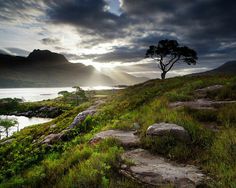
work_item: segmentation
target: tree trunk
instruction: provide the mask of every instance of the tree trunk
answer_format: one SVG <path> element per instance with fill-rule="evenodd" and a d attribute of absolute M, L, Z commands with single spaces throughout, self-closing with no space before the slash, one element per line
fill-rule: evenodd
<path fill-rule="evenodd" d="M 9 135 L 8 128 L 6 130 L 6 137 L 8 138 Z"/>
<path fill-rule="evenodd" d="M 164 80 L 165 79 L 166 73 L 164 70 L 161 74 L 161 79 Z"/>

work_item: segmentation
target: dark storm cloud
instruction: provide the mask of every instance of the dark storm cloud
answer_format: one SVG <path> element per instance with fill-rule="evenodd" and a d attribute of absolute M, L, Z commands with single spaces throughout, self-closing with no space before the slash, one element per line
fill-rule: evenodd
<path fill-rule="evenodd" d="M 39 12 L 42 12 L 43 10 L 43 1 L 38 1 L 20 0 L 1 0 L 0 3 L 0 21 L 4 21 L 11 22 L 22 20 L 28 20 L 34 18 L 34 19 L 38 16 Z"/>
<path fill-rule="evenodd" d="M 14 55 L 19 56 L 27 56 L 30 52 L 23 49 L 11 47 L 7 48 L 0 48 L 0 54 Z"/>
<path fill-rule="evenodd" d="M 4 20 L 8 19 L 10 21 L 32 15 L 35 10 L 44 13 L 44 20 L 46 24 L 53 24 L 57 25 L 64 24 L 72 26 L 76 28 L 83 42 L 77 46 L 90 48 L 104 42 L 111 42 L 115 40 L 124 40 L 124 47 L 113 47 L 113 51 L 105 54 L 95 56 L 94 54 L 82 56 L 79 58 L 90 58 L 100 62 L 109 62 L 116 61 L 129 62 L 139 60 L 145 53 L 144 49 L 153 44 L 157 44 L 160 39 L 176 39 L 181 43 L 195 49 L 199 55 L 199 61 L 215 61 L 216 57 L 219 60 L 236 58 L 236 45 L 232 42 L 236 41 L 236 21 L 235 17 L 236 1 L 232 0 L 174 0 L 122 0 L 121 15 L 117 15 L 113 14 L 107 10 L 107 0 L 41 0 L 37 1 L 19 0 L 10 0 L 6 1 L 0 1 L 0 20 Z M 46 40 L 44 42 L 59 46 L 54 41 Z"/>
<path fill-rule="evenodd" d="M 1 49 L 0 47 L 0 54 L 8 55 L 12 55 L 12 53 L 8 50 L 3 48 Z"/>
<path fill-rule="evenodd" d="M 44 38 L 40 40 L 42 44 L 47 45 L 59 45 L 60 43 L 60 39 L 56 38 Z"/>
<path fill-rule="evenodd" d="M 139 49 L 133 48 L 132 48 L 124 46 L 125 47 L 117 47 L 111 52 L 104 54 L 97 55 L 94 60 L 100 62 L 136 62 L 141 60 L 145 57 L 144 56 L 146 49 L 138 48 Z"/>
<path fill-rule="evenodd" d="M 114 14 L 113 14 L 106 10 L 107 2 L 104 0 L 71 0 L 57 3 L 50 7 L 47 12 L 50 19 L 53 23 L 58 24 L 69 24 L 75 26 L 78 30 L 83 32 L 86 34 L 93 34 L 103 36 L 107 38 L 113 38 L 122 31 L 120 29 L 125 23 L 126 25 L 126 20 L 122 19 L 123 16 L 120 17 Z"/>

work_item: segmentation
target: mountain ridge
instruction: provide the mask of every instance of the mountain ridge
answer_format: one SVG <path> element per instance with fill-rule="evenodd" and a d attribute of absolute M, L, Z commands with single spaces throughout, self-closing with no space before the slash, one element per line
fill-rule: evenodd
<path fill-rule="evenodd" d="M 218 67 L 214 69 L 203 72 L 195 73 L 189 75 L 193 76 L 204 75 L 221 74 L 236 74 L 236 60 L 231 60 L 233 61 L 228 61 Z"/>
<path fill-rule="evenodd" d="M 76 85 L 85 86 L 107 85 L 110 86 L 118 84 L 133 84 L 148 80 L 145 78 L 137 78 L 130 75 L 125 79 L 120 80 L 116 77 L 111 77 L 105 74 L 98 71 L 92 66 L 87 66 L 81 63 L 71 63 L 61 54 L 55 53 L 48 50 L 40 50 L 38 49 L 33 51 L 26 57 L 8 55 L 4 54 L 0 54 L 0 87 L 49 87 L 72 86 Z"/>

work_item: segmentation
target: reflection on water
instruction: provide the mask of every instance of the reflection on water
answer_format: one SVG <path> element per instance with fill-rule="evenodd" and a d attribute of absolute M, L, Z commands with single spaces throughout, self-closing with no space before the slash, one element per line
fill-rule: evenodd
<path fill-rule="evenodd" d="M 3 98 L 19 98 L 24 100 L 28 102 L 39 101 L 43 100 L 52 99 L 58 97 L 58 92 L 62 91 L 66 91 L 70 92 L 75 91 L 75 89 L 71 87 L 58 87 L 56 88 L 8 88 L 0 89 L 0 99 Z M 95 86 L 93 87 L 81 87 L 82 89 L 87 90 L 101 90 L 116 89 L 120 89 L 116 87 L 102 86 Z"/>
<path fill-rule="evenodd" d="M 44 123 L 51 121 L 53 119 L 47 118 L 42 118 L 34 117 L 30 118 L 23 116 L 16 116 L 12 115 L 10 116 L 0 115 L 0 118 L 4 119 L 6 118 L 10 118 L 8 119 L 12 118 L 16 119 L 18 121 L 18 125 L 17 125 L 14 127 L 10 128 L 9 134 L 10 132 L 9 136 L 13 134 L 13 132 L 16 132 L 19 127 L 19 130 L 23 129 L 25 127 L 32 125 Z M 2 139 L 5 135 L 4 132 L 3 134 L 2 132 Z M 3 130 L 5 129 L 0 129 Z"/>

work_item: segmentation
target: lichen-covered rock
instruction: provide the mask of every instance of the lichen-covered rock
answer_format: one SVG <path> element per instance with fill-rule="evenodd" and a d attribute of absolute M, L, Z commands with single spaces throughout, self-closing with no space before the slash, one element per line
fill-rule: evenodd
<path fill-rule="evenodd" d="M 45 144 L 49 145 L 54 143 L 57 142 L 62 139 L 65 133 L 66 132 L 62 132 L 60 133 L 54 134 L 50 134 L 45 137 L 41 142 L 41 144 Z"/>
<path fill-rule="evenodd" d="M 90 115 L 93 116 L 91 115 L 95 114 L 96 110 L 92 109 L 88 109 L 84 111 L 79 113 L 74 119 L 72 123 L 68 128 L 71 129 L 75 127 L 79 124 L 83 122 L 86 118 L 89 114 Z"/>
<path fill-rule="evenodd" d="M 114 138 L 120 141 L 123 146 L 130 147 L 138 146 L 140 144 L 140 140 L 138 136 L 136 134 L 135 136 L 135 131 L 131 131 L 115 130 L 106 130 L 108 131 L 103 131 L 99 133 L 96 134 L 95 137 L 90 140 L 90 142 L 91 144 L 96 143 L 101 140 L 107 138 Z"/>
<path fill-rule="evenodd" d="M 126 165 L 122 165 L 120 172 L 124 175 L 137 181 L 141 183 L 145 183 L 150 185 L 159 186 L 169 185 L 180 188 L 187 187 L 195 187 L 203 182 L 206 176 L 196 167 L 191 165 L 177 164 L 173 162 L 168 161 L 163 158 L 159 156 L 150 154 L 147 150 L 141 149 L 136 149 L 134 150 L 125 152 L 122 156 L 122 159 L 131 161 L 133 164 L 128 167 Z"/>
<path fill-rule="evenodd" d="M 146 132 L 147 135 L 150 136 L 160 136 L 158 137 L 165 136 L 173 136 L 175 139 L 186 142 L 190 142 L 190 136 L 186 130 L 182 127 L 178 125 L 169 123 L 165 123 L 164 122 L 160 123 L 154 124 L 150 126 L 149 126 Z"/>

